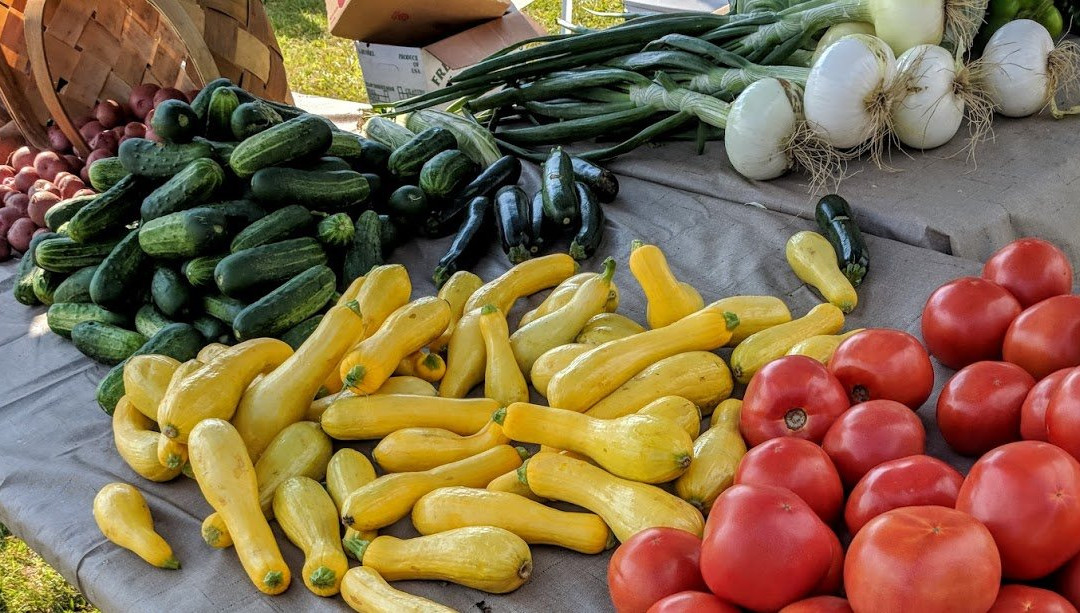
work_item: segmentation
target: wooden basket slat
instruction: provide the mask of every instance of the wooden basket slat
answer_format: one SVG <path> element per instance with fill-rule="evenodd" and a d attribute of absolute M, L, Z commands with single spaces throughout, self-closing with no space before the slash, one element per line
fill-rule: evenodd
<path fill-rule="evenodd" d="M 114 35 L 104 26 L 95 21 L 88 21 L 85 26 L 78 40 L 78 46 L 84 49 L 96 49 L 95 58 L 107 64 L 115 64 L 119 58 L 123 50 L 118 37 Z M 90 55 L 85 53 L 82 55 Z"/>
<path fill-rule="evenodd" d="M 51 32 L 53 37 L 63 40 L 75 41 L 79 39 L 90 18 L 94 11 L 94 7 L 91 3 L 71 2 L 66 2 L 57 7 L 55 14 L 50 18 L 46 17 Z"/>
<path fill-rule="evenodd" d="M 126 7 L 122 4 L 112 2 L 98 3 L 95 15 L 95 21 L 106 29 L 118 40 L 122 37 L 128 14 Z"/>
<path fill-rule="evenodd" d="M 248 0 L 199 0 L 199 4 L 206 9 L 220 12 L 229 16 L 236 21 L 243 25 L 247 23 L 250 3 Z"/>
<path fill-rule="evenodd" d="M 255 75 L 265 83 L 269 78 L 271 61 L 270 60 L 270 51 L 265 44 L 245 30 L 237 29 L 235 33 L 236 47 L 236 63 Z"/>

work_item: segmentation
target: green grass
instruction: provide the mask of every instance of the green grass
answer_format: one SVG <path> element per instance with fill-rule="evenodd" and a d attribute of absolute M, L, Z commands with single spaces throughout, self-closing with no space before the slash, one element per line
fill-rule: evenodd
<path fill-rule="evenodd" d="M 0 524 L 0 613 L 43 613 L 94 612 L 98 611 L 75 588 L 70 585 L 23 542 L 10 534 Z"/>

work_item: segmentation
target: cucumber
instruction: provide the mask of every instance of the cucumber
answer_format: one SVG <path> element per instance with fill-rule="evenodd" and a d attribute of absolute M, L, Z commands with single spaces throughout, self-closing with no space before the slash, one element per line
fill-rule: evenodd
<path fill-rule="evenodd" d="M 240 104 L 239 98 L 234 91 L 229 88 L 220 88 L 213 92 L 205 117 L 206 121 L 206 133 L 208 138 L 220 140 L 230 140 L 234 137 L 231 128 L 231 117 Z"/>
<path fill-rule="evenodd" d="M 242 141 L 283 122 L 280 114 L 270 106 L 261 102 L 243 102 L 237 106 L 230 118 L 230 131 L 236 139 Z"/>
<path fill-rule="evenodd" d="M 238 233 L 255 222 L 267 216 L 269 212 L 253 200 L 245 199 L 239 199 L 203 205 L 199 208 L 218 209 L 225 213 L 227 225 L 231 234 Z"/>
<path fill-rule="evenodd" d="M 229 165 L 240 178 L 250 177 L 263 168 L 287 163 L 295 160 L 322 156 L 331 145 L 332 135 L 330 127 L 321 119 L 315 116 L 305 115 L 279 124 L 246 139 L 236 148 L 230 158 Z"/>
<path fill-rule="evenodd" d="M 539 253 L 546 241 L 544 234 L 546 226 L 543 203 L 543 193 L 537 192 L 530 201 L 530 228 L 528 236 L 530 252 L 534 254 Z"/>
<path fill-rule="evenodd" d="M 140 209 L 142 221 L 149 221 L 175 212 L 192 208 L 209 200 L 226 179 L 222 167 L 210 158 L 201 158 L 190 163 L 182 170 L 148 195 L 143 200 Z"/>
<path fill-rule="evenodd" d="M 576 157 L 571 157 L 573 172 L 577 181 L 584 183 L 599 200 L 604 203 L 612 202 L 617 196 L 619 192 L 619 183 L 615 174 L 589 161 Z"/>
<path fill-rule="evenodd" d="M 571 243 L 569 253 L 573 259 L 581 261 L 592 257 L 602 242 L 605 220 L 603 209 L 599 199 L 588 185 L 579 181 L 575 185 L 580 208 L 581 226 Z"/>
<path fill-rule="evenodd" d="M 384 256 L 390 255 L 399 244 L 402 238 L 403 232 L 399 229 L 397 225 L 388 215 L 379 214 L 380 230 L 380 240 L 382 252 Z"/>
<path fill-rule="evenodd" d="M 140 333 L 147 337 L 153 336 L 164 327 L 177 322 L 169 319 L 151 304 L 144 304 L 136 313 L 134 320 L 135 329 Z"/>
<path fill-rule="evenodd" d="M 213 152 L 210 142 L 203 139 L 183 144 L 160 144 L 143 138 L 131 138 L 120 144 L 118 157 L 125 170 L 132 174 L 151 178 L 166 179 L 176 174 L 196 159 L 211 157 Z"/>
<path fill-rule="evenodd" d="M 504 156 L 485 169 L 456 195 L 452 203 L 443 210 L 433 211 L 422 224 L 418 231 L 425 237 L 440 238 L 452 234 L 460 227 L 470 202 L 477 196 L 493 197 L 498 189 L 504 186 L 517 184 L 522 168 L 520 160 L 511 156 Z"/>
<path fill-rule="evenodd" d="M 46 314 L 47 325 L 53 333 L 66 338 L 70 338 L 72 329 L 79 323 L 87 321 L 94 321 L 121 326 L 126 324 L 128 320 L 126 316 L 106 309 L 97 305 L 88 303 L 61 303 L 57 302 L 50 306 Z"/>
<path fill-rule="evenodd" d="M 579 214 L 572 162 L 570 158 L 560 147 L 555 147 L 542 165 L 541 182 L 541 192 L 545 216 L 557 227 L 566 227 L 571 225 L 579 218 Z"/>
<path fill-rule="evenodd" d="M 94 321 L 85 321 L 76 325 L 71 332 L 71 339 L 76 348 L 82 353 L 95 361 L 108 365 L 115 365 L 125 360 L 146 343 L 148 338 L 139 333 L 111 324 Z"/>
<path fill-rule="evenodd" d="M 231 344 L 233 343 L 231 327 L 216 318 L 206 315 L 199 317 L 192 321 L 191 325 L 195 327 L 203 336 L 207 341 L 212 343 Z"/>
<path fill-rule="evenodd" d="M 91 243 L 78 243 L 69 237 L 60 236 L 40 242 L 33 253 L 33 259 L 39 267 L 50 272 L 69 273 L 85 267 L 100 264 L 114 249 L 118 241 L 103 241 Z"/>
<path fill-rule="evenodd" d="M 423 219 L 430 213 L 427 194 L 422 188 L 412 185 L 403 185 L 393 192 L 387 202 L 387 210 L 396 217 L 409 220 Z"/>
<path fill-rule="evenodd" d="M 187 281 L 192 287 L 201 288 L 212 287 L 214 283 L 214 270 L 219 262 L 226 256 L 222 255 L 212 255 L 196 257 L 186 262 L 182 265 L 181 271 Z"/>
<path fill-rule="evenodd" d="M 193 142 L 199 144 L 204 144 L 209 147 L 210 151 L 209 159 L 211 159 L 224 168 L 226 167 L 233 151 L 240 142 L 234 141 L 223 141 L 211 140 L 200 137 L 194 137 Z M 228 177 L 235 179 L 235 175 L 230 172 L 226 172 Z"/>
<path fill-rule="evenodd" d="M 151 296 L 154 304 L 161 313 L 170 318 L 179 318 L 187 315 L 195 298 L 192 288 L 180 273 L 166 266 L 157 266 L 151 281 Z"/>
<path fill-rule="evenodd" d="M 419 174 L 419 187 L 431 198 L 444 199 L 452 196 L 475 176 L 478 170 L 477 166 L 469 157 L 459 150 L 451 149 L 437 154 L 424 164 Z"/>
<path fill-rule="evenodd" d="M 67 233 L 76 242 L 88 242 L 102 236 L 117 232 L 123 227 L 137 219 L 140 206 L 149 189 L 149 183 L 135 176 L 128 176 L 76 212 L 67 223 Z"/>
<path fill-rule="evenodd" d="M 315 266 L 327 264 L 327 256 L 320 244 L 314 238 L 298 238 L 251 248 L 234 253 L 224 258 L 216 267 L 214 277 L 216 285 L 225 296 L 240 297 L 254 293 L 262 293 Z"/>
<path fill-rule="evenodd" d="M 156 258 L 171 259 L 190 258 L 201 255 L 212 253 L 221 249 L 227 239 L 225 214 L 221 210 L 197 208 L 174 213 L 145 222 L 139 229 L 139 243 L 144 251 L 149 255 Z"/>
<path fill-rule="evenodd" d="M 384 144 L 368 139 L 353 133 L 339 131 L 332 134 L 332 142 L 327 154 L 339 157 L 347 161 L 356 169 L 384 172 L 387 168 L 392 149 Z"/>
<path fill-rule="evenodd" d="M 492 204 L 489 198 L 480 196 L 472 199 L 464 220 L 448 250 L 438 263 L 433 274 L 433 281 L 438 289 L 455 273 L 473 266 L 488 247 L 489 242 L 488 229 L 491 225 L 487 221 Z"/>
<path fill-rule="evenodd" d="M 54 294 L 62 282 L 66 279 L 67 275 L 63 273 L 57 273 L 43 270 L 39 268 L 34 272 L 32 279 L 32 284 L 34 295 L 41 304 L 49 306 L 54 303 Z"/>
<path fill-rule="evenodd" d="M 359 173 L 349 170 L 327 171 L 312 171 L 281 167 L 259 169 L 251 178 L 251 188 L 257 200 L 276 206 L 292 203 L 298 203 L 313 210 L 330 211 L 337 211 L 360 204 L 366 201 L 371 191 L 367 180 Z"/>
<path fill-rule="evenodd" d="M 416 177 L 426 162 L 441 152 L 457 148 L 456 140 L 450 131 L 437 127 L 433 127 L 415 135 L 411 140 L 394 150 L 388 161 L 387 167 L 393 175 L 400 178 Z"/>
<path fill-rule="evenodd" d="M 364 133 L 367 138 L 383 145 L 392 150 L 399 148 L 415 137 L 415 133 L 391 119 L 374 115 L 364 123 Z"/>
<path fill-rule="evenodd" d="M 272 292 L 242 310 L 236 317 L 233 323 L 234 332 L 237 339 L 241 341 L 261 337 L 276 337 L 318 312 L 331 298 L 335 291 L 336 278 L 332 270 L 325 266 L 314 266 L 293 278 Z"/>
<path fill-rule="evenodd" d="M 201 123 L 198 116 L 188 103 L 180 100 L 170 99 L 162 102 L 155 107 L 150 126 L 155 134 L 169 143 L 189 143 L 199 132 Z"/>
<path fill-rule="evenodd" d="M 191 102 L 191 107 L 200 119 L 206 119 L 207 115 L 213 96 L 218 89 L 233 87 L 233 83 L 227 78 L 222 77 L 213 80 L 205 85 L 199 92 Z"/>
<path fill-rule="evenodd" d="M 137 288 L 143 287 L 142 278 L 144 274 L 147 257 L 139 245 L 139 230 L 131 230 L 114 248 L 97 269 L 90 285 L 90 294 L 94 304 L 114 310 L 122 310 L 139 298 Z"/>
<path fill-rule="evenodd" d="M 378 214 L 370 210 L 361 214 L 356 223 L 354 238 L 346 253 L 343 268 L 342 283 L 346 285 L 350 283 L 355 279 L 368 273 L 373 267 L 383 264 L 381 233 L 381 224 Z"/>
<path fill-rule="evenodd" d="M 288 239 L 307 234 L 315 223 L 315 219 L 307 209 L 298 205 L 292 205 L 278 210 L 255 222 L 235 236 L 230 246 L 230 251 L 234 253 L 247 249 Z"/>
<path fill-rule="evenodd" d="M 236 316 L 248 305 L 238 300 L 219 295 L 207 295 L 203 297 L 203 310 L 209 315 L 221 321 L 231 327 Z"/>
<path fill-rule="evenodd" d="M 91 186 L 98 192 L 105 192 L 130 173 L 123 165 L 118 157 L 110 157 L 97 160 L 91 164 L 88 170 L 88 174 Z"/>
<path fill-rule="evenodd" d="M 383 178 L 377 174 L 368 172 L 360 174 L 368 183 L 371 196 L 372 195 L 381 196 L 384 183 Z"/>
<path fill-rule="evenodd" d="M 820 229 L 835 249 L 839 267 L 854 287 L 859 287 L 868 271 L 870 261 L 869 252 L 850 206 L 844 198 L 834 194 L 823 197 L 816 206 L 815 218 Z"/>
<path fill-rule="evenodd" d="M 181 362 L 193 359 L 205 344 L 205 339 L 195 328 L 187 324 L 175 323 L 162 328 L 131 355 L 157 354 L 166 355 Z M 126 361 L 117 365 L 99 382 L 96 392 L 97 401 L 106 414 L 111 415 L 116 405 L 125 393 L 123 379 L 123 367 Z"/>
<path fill-rule="evenodd" d="M 89 303 L 93 301 L 90 292 L 91 282 L 97 269 L 97 266 L 89 266 L 71 273 L 57 288 L 53 295 L 54 303 Z"/>
<path fill-rule="evenodd" d="M 295 352 L 307 340 L 319 325 L 323 317 L 322 315 L 315 315 L 301 322 L 281 335 L 280 340 L 285 341 Z"/>
<path fill-rule="evenodd" d="M 44 218 L 46 226 L 50 231 L 55 232 L 72 218 L 74 215 L 94 201 L 98 196 L 98 194 L 73 197 L 62 201 L 51 207 L 46 213 Z"/>
<path fill-rule="evenodd" d="M 13 295 L 19 303 L 29 306 L 40 304 L 34 292 L 33 281 L 35 271 L 39 270 L 35 261 L 35 253 L 38 246 L 43 242 L 50 239 L 60 237 L 60 235 L 50 232 L 45 232 L 31 238 L 27 251 L 21 257 L 16 273 L 14 282 Z"/>
<path fill-rule="evenodd" d="M 530 227 L 529 208 L 529 201 L 524 191 L 516 186 L 505 186 L 497 192 L 494 203 L 495 220 L 502 248 L 513 266 L 531 258 L 531 253 L 528 246 L 528 235 Z"/>
<path fill-rule="evenodd" d="M 328 155 L 320 158 L 302 168 L 303 170 L 312 171 L 329 171 L 352 170 L 351 165 L 342 158 Z"/>
<path fill-rule="evenodd" d="M 351 244 L 355 231 L 355 227 L 350 217 L 345 212 L 328 216 L 319 222 L 316 229 L 317 240 L 329 249 L 342 249 Z"/>

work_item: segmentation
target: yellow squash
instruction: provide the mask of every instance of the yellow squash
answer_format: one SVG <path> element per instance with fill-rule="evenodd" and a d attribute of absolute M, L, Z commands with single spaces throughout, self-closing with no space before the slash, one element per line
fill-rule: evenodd
<path fill-rule="evenodd" d="M 552 545 L 588 554 L 599 553 L 615 545 L 613 535 L 601 518 L 595 514 L 560 511 L 516 494 L 485 489 L 462 487 L 447 487 L 434 490 L 420 498 L 413 508 L 411 516 L 414 526 L 423 536 L 469 526 L 495 526 L 512 532 L 529 544 Z"/>
<path fill-rule="evenodd" d="M 709 425 L 710 429 L 723 421 L 728 419 L 731 414 L 741 415 L 742 400 L 733 398 L 728 398 L 718 404 L 711 416 Z"/>
<path fill-rule="evenodd" d="M 540 395 L 546 398 L 548 385 L 555 374 L 567 366 L 580 355 L 594 348 L 594 345 L 578 343 L 572 343 L 553 348 L 546 352 L 535 361 L 530 372 L 530 379 L 533 386 Z"/>
<path fill-rule="evenodd" d="M 587 322 L 576 338 L 574 342 L 595 345 L 600 345 L 610 341 L 628 337 L 645 331 L 644 327 L 625 316 L 615 313 L 602 313 L 593 317 Z"/>
<path fill-rule="evenodd" d="M 393 588 L 374 570 L 369 567 L 359 566 L 351 569 L 345 574 L 340 587 L 342 596 L 347 604 L 355 611 L 362 613 L 456 613 L 456 610 L 419 596 L 413 595 Z"/>
<path fill-rule="evenodd" d="M 232 422 L 246 444 L 252 460 L 256 462 L 274 437 L 286 427 L 302 419 L 323 382 L 337 367 L 338 363 L 363 332 L 363 320 L 354 300 L 344 305 L 332 307 L 322 319 L 316 329 L 286 361 L 256 383 L 243 394 Z"/>
<path fill-rule="evenodd" d="M 100 530 L 109 541 L 136 554 L 149 564 L 163 569 L 179 569 L 180 565 L 168 543 L 154 530 L 153 521 L 149 508 L 142 494 L 134 487 L 125 483 L 114 482 L 106 485 L 96 494 L 93 503 L 93 516 Z"/>
<path fill-rule="evenodd" d="M 826 365 L 841 343 L 848 338 L 864 330 L 860 328 L 843 334 L 833 335 L 820 335 L 811 337 L 797 343 L 785 355 L 803 355 L 814 359 Z"/>
<path fill-rule="evenodd" d="M 520 537 L 504 529 L 490 526 L 460 528 L 427 536 L 403 540 L 389 536 L 380 536 L 369 543 L 362 555 L 362 566 L 372 569 L 388 581 L 411 580 L 434 580 L 451 582 L 490 593 L 500 594 L 514 591 L 527 581 L 532 571 L 532 559 L 529 547 Z"/>
<path fill-rule="evenodd" d="M 786 256 L 788 263 L 799 279 L 815 288 L 827 301 L 846 313 L 853 311 L 857 304 L 858 298 L 855 288 L 839 268 L 836 252 L 827 239 L 820 234 L 810 231 L 802 231 L 792 236 L 788 241 L 786 247 Z"/>
<path fill-rule="evenodd" d="M 527 498 L 541 503 L 544 499 L 533 493 L 520 479 L 516 469 L 497 477 L 487 484 L 486 489 L 498 492 L 506 492 Z"/>
<path fill-rule="evenodd" d="M 205 518 L 201 526 L 201 535 L 205 543 L 210 546 L 217 549 L 225 549 L 232 546 L 233 542 L 230 534 L 222 516 L 214 512 Z"/>
<path fill-rule="evenodd" d="M 731 367 L 736 380 L 744 384 L 748 383 L 754 374 L 768 363 L 783 356 L 797 343 L 813 336 L 835 334 L 842 329 L 844 322 L 844 314 L 840 309 L 828 303 L 816 306 L 802 318 L 761 331 L 752 335 L 737 346 L 731 354 Z"/>
<path fill-rule="evenodd" d="M 718 496 L 732 484 L 736 469 L 747 449 L 739 431 L 741 401 L 723 403 L 714 413 L 715 424 L 694 442 L 694 459 L 687 471 L 675 481 L 675 490 L 679 497 L 685 500 L 704 513 L 708 513 Z"/>
<path fill-rule="evenodd" d="M 598 276 L 590 279 L 581 285 L 566 304 L 518 329 L 509 339 L 513 353 L 521 372 L 528 373 L 537 359 L 551 349 L 572 342 L 592 317 L 602 312 L 610 291 L 611 281 L 615 271 L 615 261 L 609 257 L 604 263 L 604 273 Z"/>
<path fill-rule="evenodd" d="M 171 380 L 173 375 L 180 364 L 177 360 L 165 355 L 148 354 L 132 356 L 125 364 L 123 368 L 124 393 L 134 408 L 148 418 L 156 422 L 159 405 Z"/>
<path fill-rule="evenodd" d="M 426 351 L 419 351 L 403 357 L 395 370 L 394 375 L 416 377 L 432 383 L 438 381 L 444 376 L 446 368 L 445 362 L 439 354 Z"/>
<path fill-rule="evenodd" d="M 447 349 L 454 329 L 464 313 L 465 304 L 475 291 L 483 285 L 483 281 L 479 276 L 467 271 L 458 271 L 447 280 L 438 293 L 438 297 L 446 301 L 450 305 L 451 313 L 450 322 L 442 335 L 428 346 L 431 353 L 441 353 Z"/>
<path fill-rule="evenodd" d="M 575 504 L 599 515 L 611 529 L 621 543 L 643 530 L 654 527 L 671 527 L 684 530 L 701 537 L 705 522 L 700 512 L 690 504 L 656 486 L 620 478 L 586 462 L 558 454 L 539 453 L 528 461 L 519 473 L 533 492 L 543 497 Z"/>
<path fill-rule="evenodd" d="M 408 428 L 396 431 L 383 438 L 372 452 L 373 457 L 383 470 L 390 473 L 423 471 L 473 456 L 497 446 L 509 443 L 510 439 L 504 434 L 500 425 L 494 422 L 489 422 L 478 432 L 469 436 L 462 436 L 446 430 L 437 428 Z"/>
<path fill-rule="evenodd" d="M 355 296 L 364 320 L 364 338 L 371 336 L 380 328 L 389 316 L 408 302 L 412 292 L 411 280 L 404 266 L 396 264 L 375 267 L 365 276 L 365 280 Z"/>
<path fill-rule="evenodd" d="M 644 292 L 647 301 L 646 318 L 650 327 L 654 329 L 665 327 L 703 308 L 704 302 L 699 292 L 687 283 L 679 282 L 671 271 L 662 251 L 654 245 L 646 245 L 638 241 L 633 241 L 629 261 L 630 270 Z"/>
<path fill-rule="evenodd" d="M 668 420 L 685 430 L 692 440 L 697 438 L 700 432 L 702 415 L 697 406 L 692 402 L 680 396 L 667 396 L 655 400 L 637 411 L 637 415 L 646 415 Z"/>
<path fill-rule="evenodd" d="M 258 486 L 254 469 L 242 440 L 230 423 L 220 419 L 212 418 L 201 421 L 191 433 L 188 443 L 192 468 L 201 491 L 208 503 L 220 513 L 234 542 L 237 554 L 250 579 L 260 591 L 271 595 L 281 593 L 288 587 L 291 577 L 289 569 L 283 559 L 267 520 L 260 507 Z"/>
<path fill-rule="evenodd" d="M 435 297 L 425 297 L 403 306 L 390 315 L 377 331 L 365 339 L 342 360 L 339 371 L 343 384 L 357 394 L 369 394 L 375 392 L 394 372 L 403 357 L 423 348 L 444 332 L 449 322 L 450 308 L 447 302 Z"/>
<path fill-rule="evenodd" d="M 474 487 L 483 487 L 496 477 L 521 465 L 521 456 L 516 448 L 506 445 L 502 445 L 471 457 L 421 472 L 397 473 L 382 476 L 352 492 L 344 502 L 341 517 L 344 524 L 357 530 L 375 530 L 389 525 L 408 515 L 416 501 L 425 494 L 441 487 L 456 485 Z"/>
<path fill-rule="evenodd" d="M 158 461 L 164 466 L 171 467 L 184 466 L 188 461 L 186 445 L 174 439 L 170 439 L 159 433 L 158 438 Z M 191 374 L 203 367 L 203 363 L 197 359 L 193 359 L 179 365 L 173 374 L 166 389 L 164 398 L 166 396 Z"/>
<path fill-rule="evenodd" d="M 403 376 L 395 376 L 390 378 L 374 393 L 384 395 L 406 395 L 437 396 L 438 392 L 432 384 L 417 377 Z M 319 422 L 324 412 L 335 401 L 341 398 L 356 396 L 347 390 L 334 394 L 330 394 L 312 402 L 305 414 L 304 420 Z"/>
<path fill-rule="evenodd" d="M 174 479 L 182 472 L 179 465 L 170 468 L 161 464 L 157 456 L 159 435 L 153 428 L 153 422 L 134 407 L 128 396 L 123 396 L 117 404 L 112 417 L 112 428 L 116 447 L 121 457 L 135 473 L 151 481 L 162 482 Z"/>
<path fill-rule="evenodd" d="M 207 363 L 220 354 L 228 350 L 230 346 L 219 343 L 209 343 L 202 348 L 198 353 L 195 359 L 203 363 Z"/>
<path fill-rule="evenodd" d="M 493 399 L 503 406 L 515 402 L 527 401 L 529 397 L 528 384 L 517 362 L 509 338 L 509 332 L 505 317 L 494 305 L 487 305 L 481 309 L 479 323 L 485 347 L 486 363 L 484 384 L 486 397 Z"/>
<path fill-rule="evenodd" d="M 772 296 L 733 296 L 716 301 L 705 308 L 717 312 L 733 312 L 739 319 L 740 323 L 726 346 L 734 347 L 751 335 L 762 330 L 792 321 L 791 312 L 785 303 L 779 298 Z"/>
<path fill-rule="evenodd" d="M 519 321 L 518 328 L 524 327 L 533 321 L 550 313 L 560 308 L 570 301 L 579 287 L 589 280 L 599 276 L 599 273 L 588 272 L 576 274 L 570 277 L 561 283 L 535 308 L 525 313 Z M 617 287 L 613 282 L 609 289 L 609 295 L 604 308 L 605 312 L 613 312 L 618 308 L 620 296 Z"/>
<path fill-rule="evenodd" d="M 356 299 L 366 280 L 366 276 L 360 276 L 353 280 L 340 296 L 336 304 L 341 305 Z"/>
<path fill-rule="evenodd" d="M 335 505 L 339 517 L 345 500 L 351 492 L 373 481 L 376 477 L 375 470 L 370 461 L 360 452 L 350 448 L 343 448 L 333 455 L 327 467 L 326 476 L 327 489 Z M 348 527 L 341 541 L 347 555 L 355 558 L 357 549 L 361 542 L 373 540 L 377 535 L 376 531 L 359 532 Z"/>
<path fill-rule="evenodd" d="M 667 326 L 604 344 L 580 356 L 553 377 L 548 386 L 548 400 L 552 406 L 578 412 L 586 410 L 613 392 L 644 369 L 658 361 L 688 351 L 709 351 L 724 345 L 738 324 L 738 318 L 730 313 L 718 313 L 710 311 L 699 311 Z"/>
<path fill-rule="evenodd" d="M 307 477 L 292 477 L 281 484 L 274 493 L 273 506 L 275 518 L 290 541 L 304 552 L 305 558 L 302 573 L 304 582 L 310 591 L 319 596 L 331 596 L 338 593 L 341 580 L 348 569 L 348 563 L 339 538 L 339 525 L 337 509 L 329 495 L 319 483 Z"/>
<path fill-rule="evenodd" d="M 730 371 L 723 359 L 714 353 L 706 351 L 694 351 L 682 353 L 660 360 L 637 374 L 624 384 L 588 409 L 587 415 L 600 418 L 614 418 L 636 412 L 644 406 L 660 398 L 673 395 L 684 397 L 692 402 L 706 415 L 716 404 L 731 394 L 734 384 Z"/>
<path fill-rule="evenodd" d="M 578 453 L 588 457 L 613 474 L 628 479 L 649 483 L 664 483 L 677 477 L 685 471 L 692 458 L 693 440 L 681 426 L 671 420 L 645 415 L 630 415 L 610 420 L 597 419 L 579 413 L 525 403 L 515 403 L 496 413 L 496 421 L 501 421 L 504 433 L 513 440 L 549 446 Z"/>
<path fill-rule="evenodd" d="M 359 440 L 380 439 L 397 430 L 416 427 L 439 428 L 460 434 L 467 435 L 477 432 L 490 420 L 492 413 L 500 407 L 494 400 L 483 398 L 458 399 L 411 395 L 373 395 L 341 398 L 333 403 L 323 414 L 321 424 L 324 431 L 337 440 Z"/>

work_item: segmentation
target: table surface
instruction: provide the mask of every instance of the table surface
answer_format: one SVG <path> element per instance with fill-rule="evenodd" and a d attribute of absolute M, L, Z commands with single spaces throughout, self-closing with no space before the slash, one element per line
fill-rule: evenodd
<path fill-rule="evenodd" d="M 151 484 L 133 474 L 114 451 L 109 420 L 93 402 L 94 386 L 107 369 L 81 356 L 70 343 L 48 332 L 43 307 L 28 309 L 11 298 L 15 263 L 0 265 L 0 422 L 0 519 L 104 611 L 169 610 L 192 611 L 251 611 L 346 610 L 341 599 L 317 599 L 297 579 L 285 594 L 274 598 L 259 594 L 245 576 L 232 550 L 210 550 L 199 538 L 199 525 L 210 511 L 194 482 L 183 477 L 169 484 Z M 844 328 L 880 326 L 918 332 L 920 311 L 929 292 L 950 279 L 979 272 L 979 260 L 1010 239 L 1033 233 L 1056 240 L 1079 262 L 1080 242 L 1070 232 L 1080 225 L 1076 188 L 1080 186 L 1080 157 L 1076 153 L 1077 132 L 1047 118 L 1000 123 L 996 142 L 984 145 L 978 170 L 956 157 L 941 159 L 941 154 L 894 156 L 895 174 L 863 168 L 842 187 L 867 232 L 873 262 L 857 308 Z M 782 297 L 799 317 L 821 300 L 789 271 L 784 255 L 784 242 L 796 231 L 810 228 L 813 199 L 806 194 L 803 177 L 793 176 L 769 184 L 751 184 L 727 169 L 720 143 L 710 143 L 705 156 L 696 156 L 688 143 L 643 148 L 614 165 L 622 176 L 622 195 L 608 207 L 604 246 L 582 269 L 595 271 L 609 254 L 620 262 L 616 282 L 622 290 L 621 312 L 642 322 L 645 300 L 625 265 L 631 239 L 642 238 L 663 247 L 677 276 L 699 288 L 707 301 L 738 294 L 769 294 Z M 608 554 L 588 556 L 543 546 L 533 548 L 535 568 L 531 581 L 513 594 L 496 596 L 440 582 L 401 582 L 397 586 L 465 611 L 610 611 L 605 578 Z M 107 481 L 133 482 L 146 495 L 160 533 L 171 543 L 184 568 L 178 571 L 152 569 L 132 554 L 105 541 L 89 513 L 93 496 Z M 412 274 L 414 298 L 435 293 L 429 275 L 450 240 L 415 240 L 397 250 L 390 260 L 406 264 Z M 933 421 L 935 399 L 950 371 L 938 366 L 935 393 L 918 413 L 927 427 L 929 451 L 965 470 L 971 462 L 948 451 Z M 487 281 L 509 267 L 496 246 L 474 270 Z M 300 569 L 302 557 L 296 548 L 279 538 L 290 567 Z M 415 534 L 405 519 L 386 532 L 399 536 Z M 510 320 L 542 299 L 540 294 L 517 305 Z M 537 185 L 534 168 L 522 180 L 527 190 Z M 743 204 L 754 200 L 769 210 Z"/>

